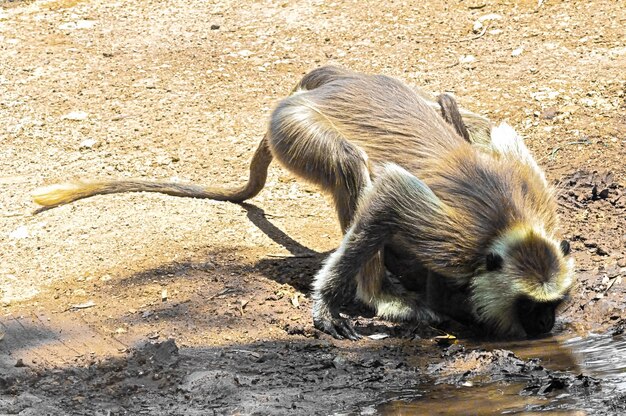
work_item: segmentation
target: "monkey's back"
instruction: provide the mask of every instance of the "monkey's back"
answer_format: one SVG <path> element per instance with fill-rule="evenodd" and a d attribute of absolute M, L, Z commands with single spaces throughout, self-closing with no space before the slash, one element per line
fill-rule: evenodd
<path fill-rule="evenodd" d="M 392 162 L 412 171 L 420 168 L 421 164 L 430 158 L 436 157 L 457 147 L 470 148 L 465 140 L 456 134 L 455 130 L 412 89 L 403 83 L 387 76 L 348 73 L 341 74 L 311 90 L 299 92 L 283 101 L 280 105 L 297 105 L 311 110 L 307 117 L 313 116 L 319 124 L 336 131 L 339 137 L 361 148 L 366 152 L 371 163 L 375 165 Z"/>

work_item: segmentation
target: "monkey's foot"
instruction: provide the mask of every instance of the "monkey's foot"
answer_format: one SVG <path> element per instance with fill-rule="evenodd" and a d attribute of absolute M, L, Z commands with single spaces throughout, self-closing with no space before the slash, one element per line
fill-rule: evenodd
<path fill-rule="evenodd" d="M 361 335 L 357 333 L 348 319 L 340 317 L 333 317 L 329 318 L 314 318 L 313 321 L 315 328 L 332 336 L 337 339 L 342 339 L 346 338 L 355 341 L 361 339 Z"/>

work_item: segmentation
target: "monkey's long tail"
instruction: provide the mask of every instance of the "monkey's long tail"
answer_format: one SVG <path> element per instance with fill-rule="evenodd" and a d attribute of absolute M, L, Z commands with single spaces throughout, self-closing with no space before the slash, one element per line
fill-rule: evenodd
<path fill-rule="evenodd" d="M 138 180 L 125 180 L 93 181 L 81 180 L 51 185 L 36 189 L 32 195 L 34 202 L 46 208 L 50 208 L 93 196 L 98 195 L 131 192 L 154 192 L 183 197 L 204 198 L 222 201 L 242 202 L 253 197 L 259 193 L 265 185 L 268 168 L 273 158 L 267 143 L 268 139 L 264 137 L 257 148 L 250 164 L 250 175 L 247 183 L 240 187 L 231 189 L 215 188 L 189 184 L 183 184 L 168 182 L 158 182 Z"/>

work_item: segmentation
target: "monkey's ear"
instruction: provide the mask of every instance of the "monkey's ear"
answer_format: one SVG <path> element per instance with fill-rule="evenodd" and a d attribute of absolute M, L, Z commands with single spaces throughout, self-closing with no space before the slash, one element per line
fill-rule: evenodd
<path fill-rule="evenodd" d="M 494 271 L 498 270 L 502 268 L 503 259 L 499 254 L 495 253 L 489 253 L 486 257 L 486 267 L 488 271 Z"/>
<path fill-rule="evenodd" d="M 570 243 L 566 240 L 562 240 L 560 243 L 560 248 L 564 256 L 567 256 L 570 252 Z"/>

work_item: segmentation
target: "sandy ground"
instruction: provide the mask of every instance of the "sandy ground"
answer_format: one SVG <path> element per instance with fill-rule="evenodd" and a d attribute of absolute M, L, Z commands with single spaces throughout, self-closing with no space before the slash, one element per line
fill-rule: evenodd
<path fill-rule="evenodd" d="M 494 377 L 519 359 L 496 351 L 485 353 L 502 365 L 494 369 L 470 358 L 477 347 L 443 352 L 433 339 L 439 332 L 394 325 L 367 316 L 357 318 L 358 329 L 366 334 L 386 332 L 392 336 L 384 340 L 336 341 L 312 329 L 308 285 L 321 262 L 341 239 L 329 200 L 276 165 L 271 168 L 266 190 L 245 205 L 142 194 L 96 197 L 35 215 L 29 193 L 38 186 L 72 178 L 150 178 L 235 186 L 247 178 L 247 163 L 263 133 L 271 108 L 308 71 L 327 62 L 370 73 L 385 73 L 435 92 L 452 90 L 464 106 L 498 121 L 507 120 L 521 133 L 551 182 L 558 188 L 564 236 L 571 241 L 579 284 L 557 324 L 554 335 L 562 338 L 623 330 L 626 314 L 626 97 L 626 2 L 578 2 L 414 1 L 161 1 L 119 2 L 60 0 L 56 1 L 0 1 L 0 337 L 0 412 L 18 414 L 207 414 L 375 412 L 398 413 L 397 407 L 376 407 L 396 397 L 422 396 L 441 374 L 431 368 L 434 362 L 454 373 Z M 546 395 L 545 381 L 555 374 L 542 374 L 525 360 L 518 382 L 530 373 L 542 380 L 532 394 Z M 577 387 L 573 372 L 563 374 L 562 391 Z"/>

